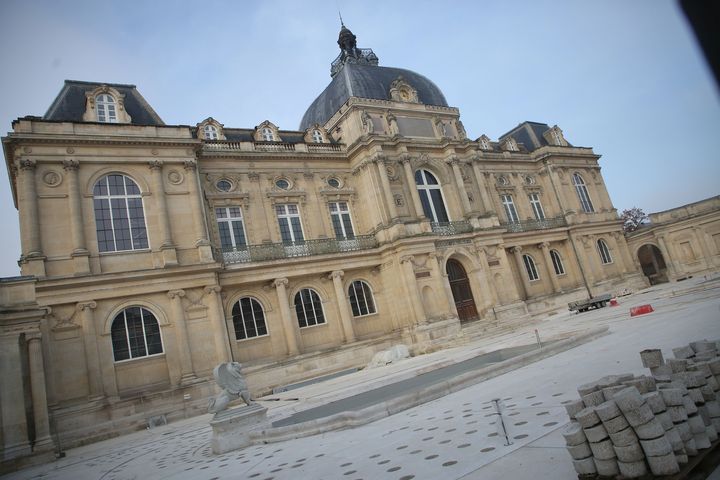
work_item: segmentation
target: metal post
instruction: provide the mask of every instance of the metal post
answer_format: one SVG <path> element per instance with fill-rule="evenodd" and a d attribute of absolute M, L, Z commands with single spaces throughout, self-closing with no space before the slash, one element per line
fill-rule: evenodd
<path fill-rule="evenodd" d="M 506 446 L 512 445 L 512 442 L 510 442 L 504 422 L 499 403 L 500 398 L 491 400 L 494 402 L 497 411 L 498 419 L 498 427 L 501 434 L 505 436 L 506 442 Z"/>

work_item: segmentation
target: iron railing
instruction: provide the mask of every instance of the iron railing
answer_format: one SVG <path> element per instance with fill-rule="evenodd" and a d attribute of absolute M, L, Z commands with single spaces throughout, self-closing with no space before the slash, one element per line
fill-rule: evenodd
<path fill-rule="evenodd" d="M 377 248 L 378 244 L 374 235 L 364 235 L 346 239 L 317 239 L 291 243 L 271 243 L 218 249 L 225 264 L 233 264 L 257 262 L 271 260 L 348 252 Z"/>
<path fill-rule="evenodd" d="M 431 222 L 431 226 L 433 233 L 442 236 L 448 236 L 471 232 L 473 229 L 472 225 L 466 221 L 454 221 L 450 222 Z"/>
<path fill-rule="evenodd" d="M 564 217 L 560 216 L 559 217 L 547 218 L 540 220 L 530 220 L 521 222 L 507 223 L 500 224 L 507 229 L 510 233 L 522 232 L 555 228 L 567 226 L 567 223 Z"/>

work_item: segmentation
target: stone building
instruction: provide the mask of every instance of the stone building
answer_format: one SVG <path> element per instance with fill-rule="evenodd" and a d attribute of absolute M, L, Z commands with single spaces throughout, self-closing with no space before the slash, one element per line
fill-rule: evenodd
<path fill-rule="evenodd" d="M 720 196 L 716 196 L 704 200 L 661 212 L 649 214 L 650 223 L 628 235 L 627 242 L 643 273 L 651 284 L 684 279 L 697 275 L 702 275 L 720 270 Z"/>
<path fill-rule="evenodd" d="M 592 149 L 571 144 L 558 126 L 525 121 L 498 138 L 468 139 L 457 108 L 448 105 L 440 89 L 424 76 L 405 69 L 382 67 L 372 50 L 357 48 L 354 34 L 343 26 L 339 38 L 340 54 L 331 65 L 331 82 L 306 111 L 298 130 L 284 130 L 267 120 L 252 128 L 234 128 L 210 117 L 193 126 L 166 125 L 133 85 L 67 81 L 44 117 L 20 117 L 2 143 L 22 230 L 21 277 L 4 281 L 1 324 L 3 371 L 0 399 L 3 460 L 52 447 L 55 438 L 68 447 L 145 426 L 150 418 L 163 415 L 170 420 L 202 411 L 214 388 L 211 371 L 219 361 L 240 361 L 254 393 L 367 363 L 375 352 L 403 342 L 417 353 L 439 348 L 459 337 L 529 322 L 534 315 L 590 295 L 647 285 L 627 244 Z M 15 293 L 19 289 L 28 294 L 27 313 L 18 313 Z M 26 415 L 14 407 L 24 394 Z"/>

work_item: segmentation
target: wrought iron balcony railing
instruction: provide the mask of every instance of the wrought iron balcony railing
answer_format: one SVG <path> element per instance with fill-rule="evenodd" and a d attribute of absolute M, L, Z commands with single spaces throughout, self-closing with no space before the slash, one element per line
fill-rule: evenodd
<path fill-rule="evenodd" d="M 507 229 L 510 233 L 522 232 L 555 228 L 566 226 L 568 225 L 564 217 L 560 216 L 559 217 L 547 218 L 540 220 L 530 220 L 521 222 L 507 223 L 500 224 Z"/>
<path fill-rule="evenodd" d="M 431 226 L 433 233 L 437 234 L 441 236 L 448 236 L 455 235 L 463 233 L 471 232 L 473 229 L 472 225 L 466 221 L 454 221 L 452 222 L 431 222 Z"/>
<path fill-rule="evenodd" d="M 232 264 L 247 263 L 271 260 L 347 252 L 357 251 L 375 248 L 378 244 L 374 235 L 364 235 L 346 239 L 317 239 L 291 243 L 276 243 L 253 245 L 218 249 L 225 264 Z"/>

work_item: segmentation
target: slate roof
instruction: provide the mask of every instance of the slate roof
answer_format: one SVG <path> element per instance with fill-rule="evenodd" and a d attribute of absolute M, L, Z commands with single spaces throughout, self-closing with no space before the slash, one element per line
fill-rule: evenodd
<path fill-rule="evenodd" d="M 508 132 L 499 137 L 499 142 L 509 136 L 513 137 L 518 144 L 523 144 L 529 152 L 550 144 L 543 135 L 545 132 L 551 128 L 548 124 L 537 122 L 525 121 L 520 124 Z M 568 146 L 573 146 L 569 143 L 568 141 Z"/>
<path fill-rule="evenodd" d="M 400 76 L 413 87 L 417 90 L 420 103 L 438 106 L 449 106 L 442 92 L 432 81 L 417 73 L 406 69 L 347 63 L 309 107 L 302 118 L 299 129 L 304 130 L 315 124 L 324 125 L 350 97 L 389 100 L 390 84 Z"/>
<path fill-rule="evenodd" d="M 65 80 L 63 87 L 44 116 L 43 120 L 82 122 L 86 107 L 86 98 L 85 93 L 93 90 L 103 85 L 109 86 L 117 90 L 124 95 L 124 103 L 125 109 L 131 118 L 132 124 L 141 125 L 165 125 L 162 120 L 137 90 L 135 85 L 118 84 Z"/>

